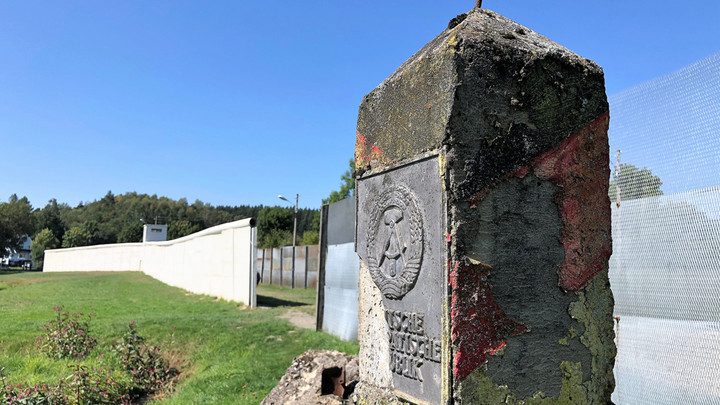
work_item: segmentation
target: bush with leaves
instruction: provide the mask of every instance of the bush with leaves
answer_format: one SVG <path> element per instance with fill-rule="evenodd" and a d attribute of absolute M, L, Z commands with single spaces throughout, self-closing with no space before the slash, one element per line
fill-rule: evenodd
<path fill-rule="evenodd" d="M 90 321 L 93 315 L 91 312 L 86 320 L 81 319 L 84 315 L 82 312 L 69 314 L 68 312 L 64 311 L 62 306 L 57 306 L 53 308 L 56 313 L 56 319 L 43 325 L 46 331 L 46 336 L 37 336 L 37 347 L 41 352 L 45 353 L 50 357 L 59 359 L 64 358 L 83 358 L 97 345 L 97 339 L 90 334 Z"/>
<path fill-rule="evenodd" d="M 91 369 L 81 365 L 70 365 L 74 372 L 55 386 L 41 385 L 25 386 L 21 384 L 13 385 L 7 383 L 4 373 L 4 369 L 0 366 L 0 405 L 77 405 L 82 404 L 115 405 L 119 404 L 131 405 L 131 398 L 129 393 L 130 381 L 122 381 L 122 376 L 118 376 L 111 371 L 100 370 L 95 368 Z"/>
<path fill-rule="evenodd" d="M 100 405 L 131 404 L 130 383 L 111 371 L 104 370 L 95 368 L 91 369 L 82 365 L 72 365 L 68 367 L 73 368 L 73 373 L 65 379 L 64 391 L 69 404 L 96 404 Z"/>
<path fill-rule="evenodd" d="M 167 388 L 173 381 L 174 377 L 180 373 L 174 368 L 170 367 L 169 362 L 161 356 L 160 348 L 146 345 L 144 338 L 136 333 L 136 322 L 131 322 L 127 327 L 126 331 L 120 341 L 113 350 L 124 369 L 129 372 L 137 389 L 142 393 L 152 393 L 160 391 Z"/>
<path fill-rule="evenodd" d="M 81 364 L 68 365 L 74 372 L 54 386 L 43 385 L 27 386 L 10 384 L 6 381 L 4 368 L 0 364 L 0 405 L 68 405 L 91 404 L 119 404 L 128 405 L 143 401 L 148 395 L 169 391 L 180 371 L 170 366 L 169 362 L 161 356 L 161 352 L 158 347 L 146 345 L 144 338 L 137 333 L 134 321 L 127 326 L 126 332 L 113 349 L 116 358 L 112 364 L 123 366 L 120 371 L 91 368 Z M 55 306 L 56 319 L 44 325 L 47 335 L 38 337 L 38 349 L 56 359 L 67 358 L 79 359 L 87 356 L 97 343 L 97 339 L 90 335 L 89 320 L 82 320 L 83 313 L 66 313 L 61 306 Z M 106 357 L 102 353 L 97 359 Z"/>
<path fill-rule="evenodd" d="M 36 385 L 33 386 L 11 385 L 0 387 L 0 405 L 60 405 L 71 404 L 68 399 L 64 394 L 60 386 L 56 386 L 52 387 Z"/>
<path fill-rule="evenodd" d="M 46 405 L 63 405 L 69 403 L 60 386 L 50 387 L 46 385 L 23 386 L 22 384 L 13 385 L 8 383 L 5 374 L 5 368 L 0 364 L 0 405 Z"/>

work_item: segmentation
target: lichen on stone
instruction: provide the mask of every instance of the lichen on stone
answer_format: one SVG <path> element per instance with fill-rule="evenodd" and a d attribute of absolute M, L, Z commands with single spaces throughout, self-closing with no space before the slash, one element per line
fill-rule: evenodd
<path fill-rule="evenodd" d="M 590 400 L 582 375 L 582 364 L 573 362 L 562 362 L 559 366 L 563 374 L 560 393 L 557 398 L 549 397 L 543 392 L 539 391 L 529 397 L 520 399 L 506 386 L 498 386 L 479 369 L 474 372 L 458 385 L 458 390 L 456 394 L 457 402 L 465 404 L 478 404 L 493 405 L 497 404 L 526 405 L 576 405 L 596 403 L 606 403 Z"/>
<path fill-rule="evenodd" d="M 568 332 L 563 338 L 559 339 L 558 343 L 565 346 L 568 346 L 570 340 L 576 338 L 579 334 L 577 330 L 573 327 L 571 326 Z"/>
<path fill-rule="evenodd" d="M 588 390 L 593 403 L 610 403 L 610 394 L 614 391 L 615 382 L 613 373 L 614 361 L 616 353 L 616 347 L 614 343 L 614 335 L 612 315 L 614 303 L 606 268 L 597 275 L 582 289 L 576 292 L 579 300 L 572 303 L 569 308 L 570 315 L 584 325 L 585 331 L 580 337 L 580 342 L 589 349 L 592 357 L 591 378 L 588 384 Z"/>

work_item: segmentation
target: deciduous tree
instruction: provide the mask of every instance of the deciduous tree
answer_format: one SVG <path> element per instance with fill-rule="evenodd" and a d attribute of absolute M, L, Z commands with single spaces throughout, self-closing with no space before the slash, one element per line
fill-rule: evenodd
<path fill-rule="evenodd" d="M 640 198 L 662 195 L 664 193 L 660 189 L 663 181 L 657 176 L 653 175 L 651 171 L 644 167 L 640 169 L 630 163 L 620 164 L 618 168 L 612 172 L 608 195 L 611 201 L 617 201 L 617 191 L 619 186 L 621 201 L 630 200 Z"/>
<path fill-rule="evenodd" d="M 140 242 L 142 241 L 143 233 L 143 225 L 138 221 L 136 222 L 132 222 L 126 225 L 122 230 L 116 239 L 119 243 Z"/>
<path fill-rule="evenodd" d="M 42 209 L 34 210 L 35 224 L 35 232 L 36 234 L 45 229 L 50 230 L 58 241 L 62 241 L 63 236 L 66 230 L 66 228 L 61 218 L 61 210 L 70 210 L 70 207 L 65 204 L 58 204 L 56 199 L 49 200 L 47 205 Z"/>
<path fill-rule="evenodd" d="M 31 245 L 31 251 L 34 264 L 36 269 L 42 269 L 44 264 L 44 256 L 45 250 L 57 248 L 60 245 L 58 240 L 50 229 L 45 228 L 35 235 Z"/>
<path fill-rule="evenodd" d="M 171 223 L 168 227 L 168 240 L 176 239 L 199 231 L 201 230 L 199 225 L 193 224 L 187 220 L 180 220 Z"/>
<path fill-rule="evenodd" d="M 257 218 L 258 238 L 260 247 L 278 247 L 287 244 L 288 234 L 290 239 L 290 245 L 292 241 L 293 211 L 292 209 L 275 206 L 276 207 L 266 207 L 261 210 Z"/>
<path fill-rule="evenodd" d="M 16 194 L 12 194 L 7 203 L 0 203 L 0 257 L 5 254 L 6 249 L 16 249 L 24 243 L 26 237 L 33 233 L 34 228 L 34 224 L 31 205 L 26 197 L 18 198 Z"/>
<path fill-rule="evenodd" d="M 355 172 L 355 162 L 351 159 L 349 162 L 349 169 L 344 172 L 341 177 L 341 184 L 340 189 L 331 193 L 328 198 L 322 200 L 323 204 L 330 204 L 342 200 L 346 198 L 354 195 L 355 187 L 354 170 Z"/>
<path fill-rule="evenodd" d="M 91 240 L 92 236 L 86 229 L 82 227 L 77 226 L 69 229 L 65 234 L 62 243 L 62 247 L 65 248 L 85 246 L 89 245 Z"/>

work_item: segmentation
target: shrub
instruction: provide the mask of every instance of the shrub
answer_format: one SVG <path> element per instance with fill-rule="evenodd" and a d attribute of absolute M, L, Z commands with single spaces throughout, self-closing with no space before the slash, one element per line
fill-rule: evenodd
<path fill-rule="evenodd" d="M 69 404 L 67 397 L 64 395 L 60 386 L 52 387 L 45 385 L 24 386 L 21 384 L 13 385 L 8 383 L 4 374 L 5 370 L 0 364 L 0 404 L 4 405 L 8 404 L 17 405 L 60 405 Z"/>
<path fill-rule="evenodd" d="M 17 405 L 61 405 L 70 404 L 67 397 L 63 393 L 59 386 L 54 387 L 42 386 L 37 385 L 24 387 L 21 385 L 14 386 L 11 385 L 0 388 L 0 404 Z"/>
<path fill-rule="evenodd" d="M 91 369 L 81 365 L 72 365 L 73 373 L 66 380 L 67 384 L 64 389 L 69 404 L 96 404 L 101 405 L 130 404 L 131 400 L 129 382 L 118 380 L 117 376 L 111 371 L 107 371 L 95 368 Z"/>
<path fill-rule="evenodd" d="M 116 381 L 116 376 L 111 372 L 95 369 L 91 370 L 81 365 L 72 365 L 73 373 L 55 386 L 41 385 L 28 386 L 7 384 L 3 373 L 4 369 L 0 366 L 0 404 L 5 405 L 71 405 L 87 404 L 108 405 L 131 405 L 129 391 L 130 382 Z"/>
<path fill-rule="evenodd" d="M 21 384 L 14 385 L 7 383 L 2 365 L 0 365 L 0 405 L 43 405 L 118 404 L 129 405 L 136 401 L 143 402 L 146 396 L 163 391 L 168 391 L 179 372 L 170 366 L 168 361 L 162 357 L 159 347 L 147 346 L 144 338 L 137 334 L 134 321 L 127 326 L 126 332 L 113 349 L 117 361 L 123 368 L 119 371 L 90 368 L 81 364 L 69 365 L 73 373 L 53 386 L 42 385 L 28 386 Z M 83 313 L 68 314 L 59 306 L 54 308 L 58 318 L 44 325 L 47 335 L 38 337 L 38 348 L 53 358 L 84 358 L 98 342 L 89 333 L 89 324 L 92 314 L 88 315 L 88 321 L 82 321 Z M 101 354 L 97 359 L 105 358 Z"/>
<path fill-rule="evenodd" d="M 88 314 L 88 320 L 81 320 L 83 312 L 70 314 L 64 311 L 62 306 L 57 306 L 53 309 L 56 313 L 56 319 L 43 325 L 46 331 L 46 336 L 37 336 L 37 348 L 42 352 L 53 358 L 83 358 L 97 345 L 97 339 L 90 335 L 90 320 L 94 314 Z"/>
<path fill-rule="evenodd" d="M 127 326 L 126 332 L 115 347 L 114 352 L 124 369 L 129 372 L 140 395 L 157 392 L 167 388 L 173 382 L 173 378 L 179 374 L 175 368 L 170 367 L 169 362 L 161 356 L 160 348 L 153 346 L 147 346 L 143 337 L 137 334 L 134 321 Z"/>

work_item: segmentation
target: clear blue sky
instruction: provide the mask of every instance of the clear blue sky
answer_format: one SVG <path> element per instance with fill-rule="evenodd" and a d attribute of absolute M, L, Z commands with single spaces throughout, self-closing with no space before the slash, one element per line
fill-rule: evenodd
<path fill-rule="evenodd" d="M 206 202 L 214 205 L 283 204 L 276 195 L 300 193 L 300 206 L 315 208 L 338 184 L 354 149 L 357 108 L 362 98 L 417 50 L 445 28 L 451 18 L 472 8 L 474 1 L 285 1 L 281 2 L 213 1 L 15 1 L 0 1 L 0 200 L 5 201 L 13 193 L 29 198 L 34 207 L 43 207 L 50 197 L 69 204 L 100 199 L 109 189 L 118 194 L 131 191 Z M 605 70 L 608 95 L 678 69 L 720 51 L 720 1 L 675 1 L 485 0 L 483 6 L 510 18 L 599 63 Z"/>

